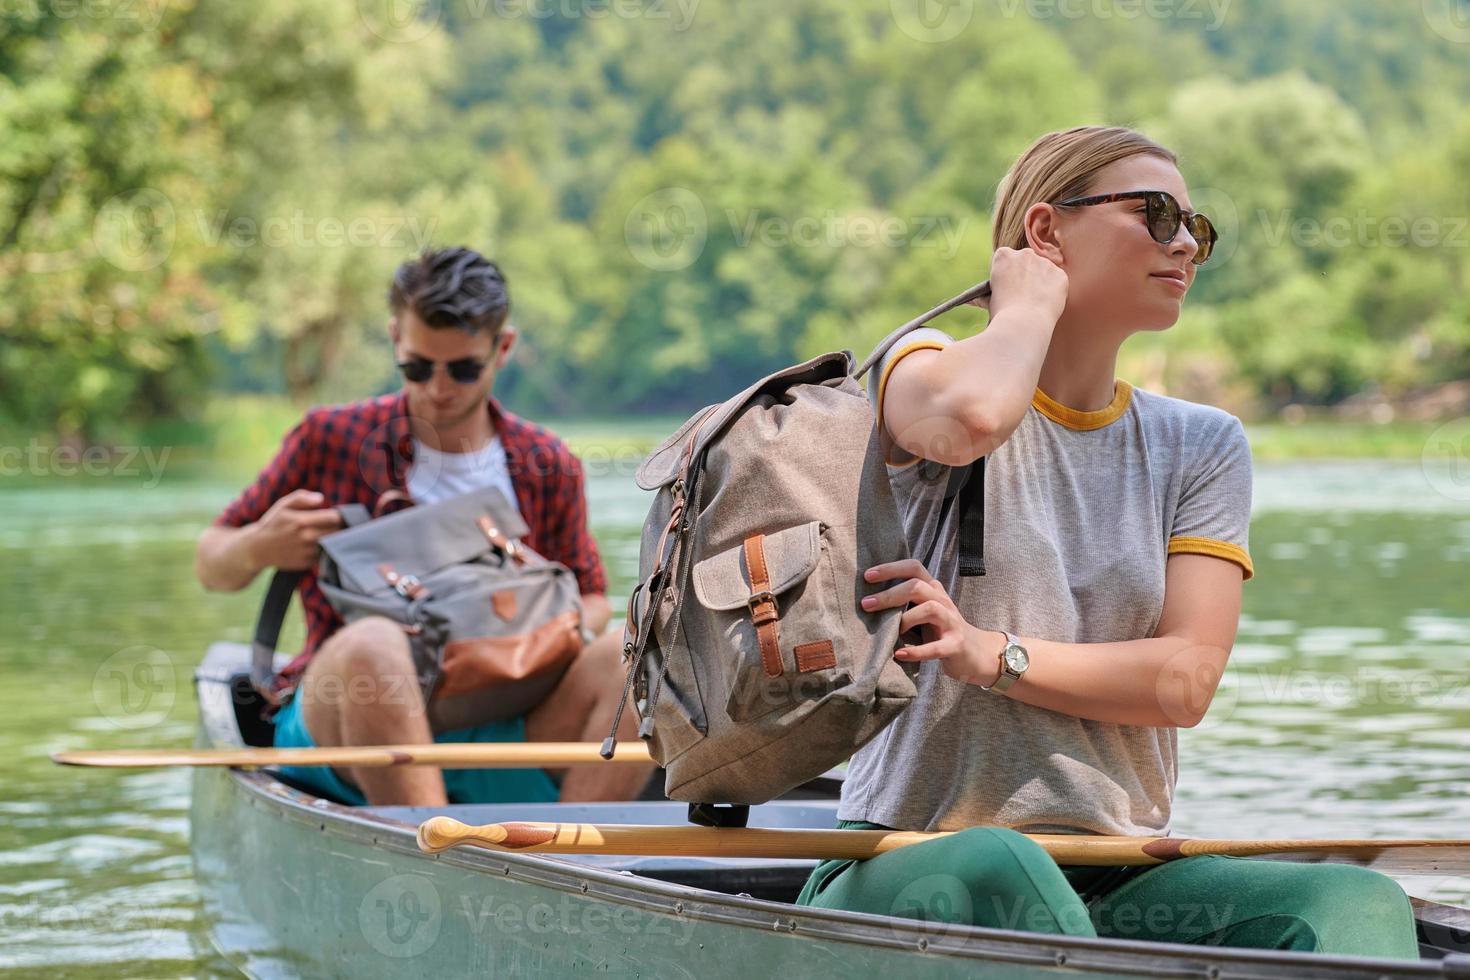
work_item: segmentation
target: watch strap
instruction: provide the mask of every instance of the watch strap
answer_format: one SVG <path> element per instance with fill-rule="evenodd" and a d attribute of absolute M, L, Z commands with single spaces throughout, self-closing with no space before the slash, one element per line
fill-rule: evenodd
<path fill-rule="evenodd" d="M 998 693 L 1004 693 L 1018 680 L 1021 675 L 1011 670 L 1005 659 L 1005 651 L 1012 645 L 1021 646 L 1015 636 L 1008 631 L 1001 630 L 1006 641 L 999 656 L 1001 669 L 996 682 L 989 686 L 980 685 L 982 690 Z"/>

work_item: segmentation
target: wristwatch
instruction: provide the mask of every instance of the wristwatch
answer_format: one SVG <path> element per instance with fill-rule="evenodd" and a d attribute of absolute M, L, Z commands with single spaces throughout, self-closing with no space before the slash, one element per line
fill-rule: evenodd
<path fill-rule="evenodd" d="M 1003 693 L 1009 689 L 1016 681 L 1020 679 L 1029 666 L 1029 653 L 1010 632 L 1002 631 L 1006 639 L 1006 643 L 999 656 L 1000 666 L 1000 673 L 995 683 L 989 686 L 980 685 L 982 690 Z"/>

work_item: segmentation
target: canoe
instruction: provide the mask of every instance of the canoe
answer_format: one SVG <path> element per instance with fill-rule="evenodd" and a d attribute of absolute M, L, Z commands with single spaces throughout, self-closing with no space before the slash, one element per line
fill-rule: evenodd
<path fill-rule="evenodd" d="M 713 979 L 756 976 L 1041 977 L 1357 978 L 1470 976 L 1470 911 L 1416 900 L 1423 959 L 1409 962 L 1055 936 L 800 907 L 791 904 L 814 862 L 801 860 L 580 856 L 576 858 L 461 848 L 430 856 L 419 850 L 414 836 L 420 821 L 441 812 L 471 825 L 514 820 L 686 825 L 686 805 L 656 799 L 614 804 L 475 805 L 432 808 L 345 806 L 302 792 L 268 770 L 194 769 L 190 843 L 212 941 L 241 971 L 251 976 L 482 977 L 595 975 Z M 220 749 L 265 744 L 268 734 L 247 677 L 248 647 L 213 644 L 196 675 L 201 745 Z M 834 827 L 836 783 L 827 778 L 751 811 L 751 827 Z"/>

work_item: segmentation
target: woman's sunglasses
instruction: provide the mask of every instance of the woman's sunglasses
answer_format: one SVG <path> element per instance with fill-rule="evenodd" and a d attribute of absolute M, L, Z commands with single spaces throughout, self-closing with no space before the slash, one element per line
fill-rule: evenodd
<path fill-rule="evenodd" d="M 481 376 L 488 362 L 471 358 L 464 358 L 444 363 L 449 376 L 455 381 L 462 384 L 470 384 L 476 382 Z M 436 361 L 416 356 L 405 361 L 397 362 L 397 366 L 407 381 L 415 383 L 425 383 L 432 377 Z"/>
<path fill-rule="evenodd" d="M 1198 247 L 1191 261 L 1196 265 L 1202 265 L 1208 260 L 1218 239 L 1218 233 L 1208 218 L 1200 213 L 1183 211 L 1174 197 L 1165 191 L 1134 191 L 1074 199 L 1060 202 L 1055 206 L 1072 207 L 1089 206 L 1126 200 L 1141 199 L 1145 201 L 1147 225 L 1152 238 L 1160 244 L 1168 244 L 1174 240 L 1181 226 L 1187 227 Z"/>

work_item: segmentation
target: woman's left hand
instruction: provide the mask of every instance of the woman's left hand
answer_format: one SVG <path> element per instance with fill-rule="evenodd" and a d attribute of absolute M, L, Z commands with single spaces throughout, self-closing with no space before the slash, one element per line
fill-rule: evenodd
<path fill-rule="evenodd" d="M 862 599 L 862 608 L 870 613 L 910 605 L 900 620 L 900 633 L 918 626 L 922 644 L 899 647 L 894 654 L 896 660 L 907 662 L 939 660 L 947 675 L 962 682 L 986 685 L 994 683 L 1000 670 L 998 656 L 985 657 L 981 651 L 988 648 L 988 631 L 978 629 L 965 620 L 944 587 L 932 577 L 922 563 L 913 558 L 873 566 L 863 574 L 868 583 L 898 580 L 894 586 Z"/>

